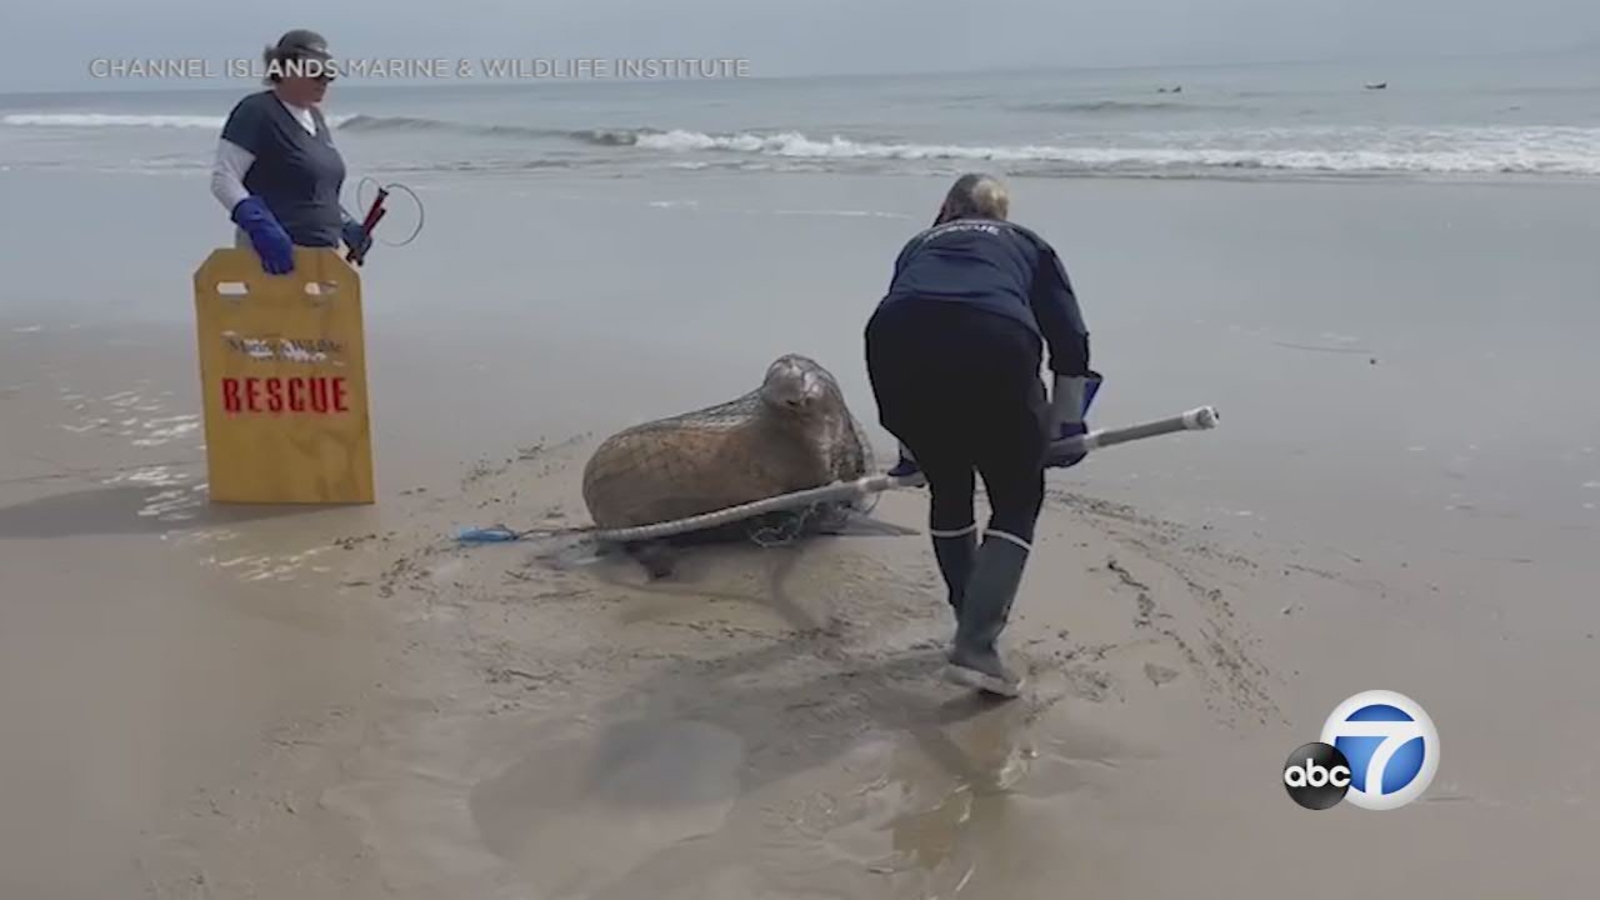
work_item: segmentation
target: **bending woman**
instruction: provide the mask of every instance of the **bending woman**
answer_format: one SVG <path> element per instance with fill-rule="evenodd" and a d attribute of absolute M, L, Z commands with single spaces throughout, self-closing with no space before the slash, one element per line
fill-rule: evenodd
<path fill-rule="evenodd" d="M 1002 662 L 996 643 L 1007 622 L 1033 546 L 1045 489 L 1045 469 L 1073 467 L 1085 457 L 1080 453 L 1057 455 L 1053 442 L 1087 432 L 1086 417 L 1102 376 L 1090 369 L 1089 338 L 1073 287 L 1057 253 L 1040 235 L 1009 221 L 1009 195 L 1000 180 L 974 172 L 958 179 L 948 193 L 933 227 L 914 236 L 899 253 L 890 287 L 869 321 L 865 335 L 868 372 L 882 424 L 901 442 L 902 456 L 895 472 L 924 471 L 931 496 L 929 523 L 935 557 L 958 623 L 946 677 L 991 693 L 1014 698 L 1021 691 L 1022 677 Z M 975 513 L 976 480 L 980 477 L 986 489 L 992 511 L 980 544 Z M 1054 390 L 1048 397 L 1039 375 L 1048 349 Z"/>
<path fill-rule="evenodd" d="M 219 140 L 212 178 L 212 192 L 238 227 L 236 245 L 253 247 L 267 273 L 284 274 L 294 271 L 293 247 L 348 247 L 363 255 L 371 245 L 371 237 L 343 208 L 338 200 L 347 170 L 319 106 L 336 74 L 325 40 L 315 32 L 299 28 L 285 33 L 264 55 L 267 89 L 245 97 L 232 109 Z"/>

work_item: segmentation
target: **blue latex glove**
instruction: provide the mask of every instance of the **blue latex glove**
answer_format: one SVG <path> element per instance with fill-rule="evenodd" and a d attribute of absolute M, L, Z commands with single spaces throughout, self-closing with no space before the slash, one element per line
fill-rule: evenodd
<path fill-rule="evenodd" d="M 1087 376 L 1056 376 L 1051 410 L 1052 418 L 1050 433 L 1052 444 L 1065 438 L 1084 435 L 1088 431 L 1086 419 L 1103 378 L 1097 373 L 1090 371 Z M 1078 464 L 1085 458 L 1086 453 L 1051 453 L 1047 455 L 1046 467 L 1069 468 Z"/>
<path fill-rule="evenodd" d="M 287 274 L 294 270 L 293 243 L 276 218 L 260 198 L 251 196 L 239 202 L 232 211 L 231 218 L 246 234 L 262 262 L 263 270 L 270 274 Z"/>
<path fill-rule="evenodd" d="M 887 474 L 893 477 L 906 477 L 920 473 L 920 467 L 902 442 L 899 446 L 899 457 L 895 466 L 888 470 Z"/>
<path fill-rule="evenodd" d="M 365 230 L 360 223 L 346 216 L 341 227 L 342 238 L 347 248 L 355 251 L 356 259 L 361 262 L 372 245 L 372 238 Z"/>

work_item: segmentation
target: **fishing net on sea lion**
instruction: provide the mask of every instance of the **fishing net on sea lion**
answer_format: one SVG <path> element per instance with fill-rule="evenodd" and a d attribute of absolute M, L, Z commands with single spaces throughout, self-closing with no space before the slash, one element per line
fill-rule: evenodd
<path fill-rule="evenodd" d="M 847 405 L 835 377 L 813 360 L 789 354 L 771 363 L 760 386 L 730 401 L 629 427 L 607 439 L 591 457 L 584 471 L 583 494 L 593 521 L 602 532 L 679 521 L 865 476 L 877 466 L 867 433 Z M 852 513 L 867 513 L 875 498 L 862 496 L 811 503 L 714 525 L 682 536 L 688 540 L 748 539 L 763 544 L 775 544 L 840 528 Z"/>

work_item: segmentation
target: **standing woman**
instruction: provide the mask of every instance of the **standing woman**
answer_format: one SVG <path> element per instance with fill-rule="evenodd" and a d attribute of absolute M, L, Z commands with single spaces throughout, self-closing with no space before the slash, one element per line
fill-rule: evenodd
<path fill-rule="evenodd" d="M 294 271 L 293 247 L 346 247 L 364 254 L 372 242 L 361 225 L 342 208 L 339 198 L 346 170 L 319 106 L 336 74 L 325 40 L 312 30 L 296 29 L 286 33 L 264 53 L 268 89 L 247 96 L 232 109 L 220 137 L 212 177 L 212 192 L 238 227 L 236 243 L 253 247 L 268 274 L 284 274 Z"/>

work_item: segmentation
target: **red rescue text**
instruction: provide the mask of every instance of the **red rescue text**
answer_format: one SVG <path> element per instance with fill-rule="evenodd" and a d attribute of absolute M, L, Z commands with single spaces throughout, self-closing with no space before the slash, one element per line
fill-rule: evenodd
<path fill-rule="evenodd" d="M 229 413 L 249 412 L 254 413 L 304 412 L 324 414 L 349 412 L 348 389 L 345 377 L 251 377 L 247 378 L 223 378 L 221 384 L 224 410 Z"/>

